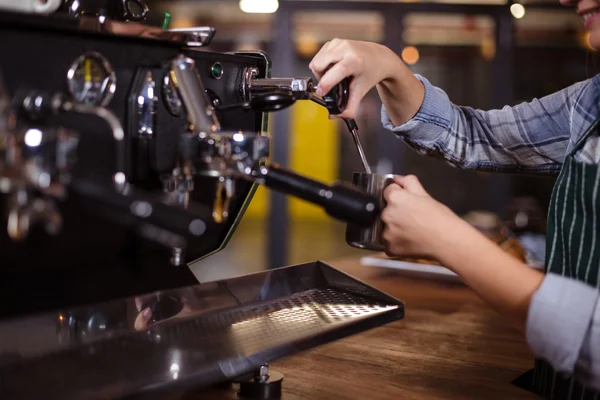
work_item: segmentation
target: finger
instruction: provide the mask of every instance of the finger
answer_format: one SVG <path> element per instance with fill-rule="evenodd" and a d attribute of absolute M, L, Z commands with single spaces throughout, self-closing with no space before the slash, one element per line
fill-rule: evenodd
<path fill-rule="evenodd" d="M 339 115 L 340 118 L 354 119 L 358 111 L 361 102 L 367 92 L 362 84 L 352 81 L 349 88 L 349 95 L 348 102 L 344 111 L 344 112 Z"/>
<path fill-rule="evenodd" d="M 309 68 L 312 70 L 317 68 L 317 65 L 319 65 L 319 61 L 329 53 L 333 50 L 339 50 L 340 46 L 344 41 L 336 38 L 334 38 L 323 45 L 315 55 L 309 64 Z M 321 73 L 325 72 L 326 68 L 325 70 L 317 70 L 317 72 Z M 339 54 L 340 52 L 343 56 L 343 52 L 337 51 Z"/>
<path fill-rule="evenodd" d="M 149 324 L 149 322 L 152 316 L 152 312 L 150 308 L 147 308 L 138 314 L 134 323 L 134 329 L 138 330 L 142 330 L 147 328 Z"/>
<path fill-rule="evenodd" d="M 317 53 L 313 58 L 309 64 L 309 68 L 317 78 L 319 81 L 322 76 L 326 71 L 326 69 L 320 69 L 318 66 L 322 65 L 321 60 L 326 55 L 329 50 L 331 46 L 331 42 L 326 42 Z"/>
<path fill-rule="evenodd" d="M 380 217 L 381 221 L 385 224 L 384 231 L 389 228 L 386 226 L 389 225 L 395 218 L 394 212 L 389 208 L 385 207 L 387 208 L 384 208 L 380 215 Z"/>
<path fill-rule="evenodd" d="M 325 52 L 320 56 L 314 58 L 312 62 L 312 66 L 311 71 L 317 76 L 319 76 L 319 87 L 321 86 L 320 82 L 330 71 L 333 68 L 338 64 L 344 59 L 344 53 L 341 51 L 329 50 Z M 331 89 L 322 89 L 324 95 Z M 335 83 L 331 85 L 332 88 L 335 84 Z M 341 81 L 341 77 L 338 82 Z"/>
<path fill-rule="evenodd" d="M 382 233 L 381 234 L 381 240 L 382 244 L 386 247 L 392 247 L 397 246 L 403 233 L 401 227 L 384 224 Z"/>
<path fill-rule="evenodd" d="M 331 50 L 334 49 L 338 48 L 340 44 L 344 42 L 345 41 L 337 38 L 334 38 L 333 40 L 327 41 L 315 55 L 313 58 L 313 60 L 318 57 L 322 56 Z"/>
<path fill-rule="evenodd" d="M 135 298 L 135 302 L 136 308 L 139 312 L 143 310 L 144 305 L 151 296 L 136 296 Z"/>
<path fill-rule="evenodd" d="M 382 232 L 381 239 L 384 246 L 384 253 L 389 257 L 393 257 L 394 255 L 392 249 L 392 237 L 389 227 L 385 226 Z"/>
<path fill-rule="evenodd" d="M 384 251 L 385 255 L 389 258 L 394 258 L 398 256 L 393 252 L 393 250 L 392 249 L 388 247 L 384 247 Z"/>
<path fill-rule="evenodd" d="M 352 75 L 351 68 L 346 60 L 340 59 L 330 68 L 323 75 L 319 81 L 317 88 L 317 96 L 324 96 L 328 93 L 338 84 L 344 79 Z"/>
<path fill-rule="evenodd" d="M 383 193 L 383 197 L 386 202 L 390 203 L 393 197 L 394 196 L 399 192 L 403 190 L 404 190 L 399 184 L 395 183 L 391 183 L 384 189 Z"/>
<path fill-rule="evenodd" d="M 415 194 L 430 196 L 423 187 L 420 182 L 418 178 L 414 175 L 407 175 L 405 176 L 394 176 L 394 181 L 409 192 Z"/>
<path fill-rule="evenodd" d="M 384 247 L 384 251 L 387 256 L 391 258 L 396 257 L 402 256 L 403 254 L 403 247 L 396 241 L 391 237 L 391 234 L 388 234 L 388 239 L 383 239 Z"/>

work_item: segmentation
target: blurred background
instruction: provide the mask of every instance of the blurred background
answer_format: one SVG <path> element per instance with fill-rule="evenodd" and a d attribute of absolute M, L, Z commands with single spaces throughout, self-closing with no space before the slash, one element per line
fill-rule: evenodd
<path fill-rule="evenodd" d="M 264 50 L 273 60 L 272 77 L 312 76 L 307 64 L 326 41 L 339 38 L 379 42 L 393 49 L 412 69 L 446 91 L 454 103 L 485 109 L 501 107 L 540 97 L 592 76 L 597 72 L 596 57 L 588 45 L 581 18 L 570 8 L 561 7 L 558 0 L 534 0 L 515 3 L 498 0 L 383 1 L 253 0 L 187 0 L 171 1 L 155 0 L 151 7 L 169 12 L 172 16 L 171 28 L 210 25 L 216 28 L 217 34 L 207 51 Z M 417 175 L 431 194 L 460 214 L 481 210 L 495 213 L 519 234 L 543 234 L 544 218 L 554 180 L 548 177 L 520 177 L 457 170 L 440 161 L 420 156 L 380 125 L 381 102 L 373 91 L 362 102 L 357 120 L 368 159 L 376 172 Z M 192 266 L 203 279 L 212 279 L 286 265 L 367 253 L 349 247 L 344 240 L 345 225 L 334 221 L 319 209 L 297 199 L 288 198 L 259 189 L 241 224 L 227 247 L 219 253 Z M 298 172 L 326 182 L 340 180 L 351 181 L 353 171 L 362 171 L 360 160 L 345 124 L 328 120 L 326 110 L 311 102 L 298 102 L 291 109 L 271 115 L 269 131 L 274 141 L 273 160 Z M 378 68 L 376 59 L 371 68 Z"/>

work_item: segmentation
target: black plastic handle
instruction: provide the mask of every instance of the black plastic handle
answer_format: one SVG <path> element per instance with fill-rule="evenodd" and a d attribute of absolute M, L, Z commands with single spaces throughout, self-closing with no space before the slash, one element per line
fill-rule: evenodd
<path fill-rule="evenodd" d="M 342 114 L 345 110 L 347 106 L 349 98 L 349 92 L 350 80 L 349 78 L 345 78 L 328 93 L 322 97 L 325 103 L 325 107 L 328 109 L 329 113 L 333 115 L 337 115 Z"/>
<path fill-rule="evenodd" d="M 76 179 L 69 185 L 71 190 L 84 197 L 90 210 L 100 216 L 122 225 L 131 227 L 147 238 L 169 247 L 184 247 L 188 238 L 202 235 L 207 228 L 205 218 L 200 217 L 200 210 L 183 209 L 166 205 L 144 193 L 124 194 L 116 192 L 113 187 L 90 179 Z"/>
<path fill-rule="evenodd" d="M 348 223 L 364 226 L 370 225 L 378 218 L 380 210 L 376 198 L 343 183 L 336 183 L 331 186 L 297 174 L 273 164 L 263 176 L 265 186 L 277 191 L 292 195 L 322 207 L 330 216 Z"/>

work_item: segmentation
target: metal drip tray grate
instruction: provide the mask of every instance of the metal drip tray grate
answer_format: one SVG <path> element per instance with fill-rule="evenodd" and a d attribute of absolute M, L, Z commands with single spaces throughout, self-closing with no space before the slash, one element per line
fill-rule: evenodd
<path fill-rule="evenodd" d="M 403 304 L 321 262 L 284 268 L 133 299 L 126 299 L 83 309 L 66 311 L 0 324 L 0 398 L 23 399 L 40 399 L 51 393 L 53 399 L 70 399 L 121 398 L 139 394 L 160 396 L 174 390 L 200 387 L 234 379 L 267 362 L 403 318 Z M 180 304 L 149 326 L 139 326 L 141 304 L 153 304 Z"/>

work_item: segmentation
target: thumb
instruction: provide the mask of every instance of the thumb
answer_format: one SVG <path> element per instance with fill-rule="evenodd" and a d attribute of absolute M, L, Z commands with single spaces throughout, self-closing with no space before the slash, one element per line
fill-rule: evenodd
<path fill-rule="evenodd" d="M 134 322 L 134 329 L 140 331 L 145 329 L 149 326 L 149 322 L 152 316 L 152 312 L 150 308 L 146 308 L 141 312 L 137 315 L 136 319 Z"/>
<path fill-rule="evenodd" d="M 395 182 L 410 193 L 425 196 L 430 196 L 423 187 L 420 182 L 418 178 L 414 175 L 410 175 L 402 176 L 397 175 L 393 177 Z"/>

